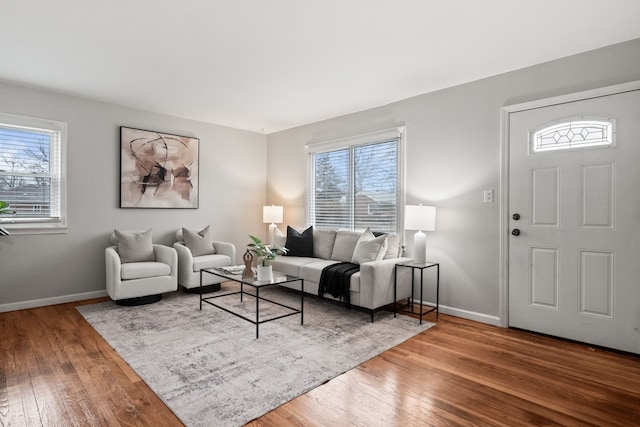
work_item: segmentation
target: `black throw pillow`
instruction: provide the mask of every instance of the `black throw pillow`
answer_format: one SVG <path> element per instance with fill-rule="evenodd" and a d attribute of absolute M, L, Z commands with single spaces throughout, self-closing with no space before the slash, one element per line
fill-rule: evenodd
<path fill-rule="evenodd" d="M 311 226 L 301 233 L 289 226 L 287 226 L 287 238 L 285 247 L 288 249 L 287 255 L 290 256 L 309 257 L 313 257 L 313 227 Z"/>

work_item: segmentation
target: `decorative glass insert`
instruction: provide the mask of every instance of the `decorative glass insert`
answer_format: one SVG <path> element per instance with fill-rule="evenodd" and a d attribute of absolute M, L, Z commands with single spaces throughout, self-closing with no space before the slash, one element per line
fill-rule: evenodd
<path fill-rule="evenodd" d="M 607 120 L 587 120 L 582 119 L 564 122 L 546 127 L 533 133 L 532 138 L 532 152 L 535 153 L 548 151 L 571 150 L 586 148 L 608 146 L 613 145 L 613 121 Z"/>

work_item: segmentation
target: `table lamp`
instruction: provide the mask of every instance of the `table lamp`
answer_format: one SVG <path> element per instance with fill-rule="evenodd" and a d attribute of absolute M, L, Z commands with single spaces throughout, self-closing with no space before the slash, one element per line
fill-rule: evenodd
<path fill-rule="evenodd" d="M 418 230 L 414 236 L 413 258 L 416 263 L 422 264 L 426 264 L 426 236 L 423 231 L 435 231 L 436 208 L 432 206 L 425 206 L 421 205 L 407 205 L 405 208 L 405 230 Z"/>
<path fill-rule="evenodd" d="M 272 245 L 274 244 L 274 240 L 275 232 L 277 228 L 276 223 L 283 223 L 283 206 L 278 206 L 273 205 L 269 206 L 263 206 L 263 223 L 270 223 L 269 228 L 269 244 Z"/>

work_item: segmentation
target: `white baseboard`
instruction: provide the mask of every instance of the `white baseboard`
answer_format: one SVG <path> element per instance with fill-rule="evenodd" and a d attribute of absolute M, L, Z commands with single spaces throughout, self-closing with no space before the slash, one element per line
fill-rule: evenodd
<path fill-rule="evenodd" d="M 40 307 L 77 301 L 102 297 L 107 296 L 106 290 L 97 291 L 66 295 L 55 297 L 32 300 L 18 302 L 5 304 L 0 304 L 0 313 L 18 310 Z"/>
<path fill-rule="evenodd" d="M 473 312 L 461 309 L 444 306 L 440 304 L 439 311 L 442 313 L 475 321 L 496 326 L 501 326 L 500 318 L 497 316 L 492 316 L 481 313 Z"/>
<path fill-rule="evenodd" d="M 450 315 L 491 325 L 501 327 L 502 325 L 498 316 L 493 316 L 452 307 L 447 306 L 440 304 L 439 308 L 439 312 L 441 313 Z M 427 302 L 423 302 L 424 305 L 435 307 L 435 303 Z"/>

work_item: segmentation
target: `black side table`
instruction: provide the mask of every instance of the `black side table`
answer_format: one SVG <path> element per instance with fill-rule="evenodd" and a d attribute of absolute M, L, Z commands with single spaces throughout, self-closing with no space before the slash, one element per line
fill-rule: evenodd
<path fill-rule="evenodd" d="M 420 263 L 410 261 L 396 264 L 394 270 L 394 318 L 400 312 L 415 314 L 419 314 L 420 324 L 422 324 L 422 319 L 424 315 L 434 311 L 436 312 L 436 318 L 439 314 L 439 263 L 432 262 Z M 404 305 L 401 310 L 398 309 L 397 296 L 397 272 L 398 268 L 411 268 L 411 300 L 410 304 Z M 436 270 L 436 306 L 423 312 L 423 296 L 424 274 L 424 270 L 435 266 Z M 414 312 L 413 303 L 415 299 L 414 294 L 415 270 L 420 270 L 420 312 Z M 409 305 L 412 310 L 405 310 Z"/>

